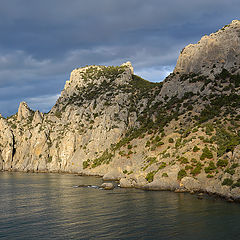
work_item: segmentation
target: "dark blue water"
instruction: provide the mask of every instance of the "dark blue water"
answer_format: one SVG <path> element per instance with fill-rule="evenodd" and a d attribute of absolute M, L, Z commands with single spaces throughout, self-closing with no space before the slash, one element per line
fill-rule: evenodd
<path fill-rule="evenodd" d="M 199 200 L 197 196 L 183 193 L 179 194 L 168 192 L 154 192 L 131 189 L 116 189 L 110 191 L 88 188 L 73 188 L 74 185 L 85 184 L 99 185 L 103 182 L 100 178 L 88 177 L 82 177 L 64 174 L 38 174 L 16 173 L 0 173 L 0 239 L 125 239 L 161 239 L 165 240 L 170 239 L 189 239 L 193 240 L 202 239 L 209 240 L 213 239 L 220 240 L 240 239 L 240 204 L 226 202 L 220 199 L 206 198 Z"/>

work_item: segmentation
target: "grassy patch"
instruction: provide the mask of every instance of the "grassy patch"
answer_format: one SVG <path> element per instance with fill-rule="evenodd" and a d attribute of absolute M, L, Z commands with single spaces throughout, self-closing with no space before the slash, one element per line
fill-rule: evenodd
<path fill-rule="evenodd" d="M 183 169 L 181 169 L 178 173 L 178 180 L 181 180 L 182 178 L 187 176 L 187 174 L 185 170 Z"/>
<path fill-rule="evenodd" d="M 147 175 L 145 179 L 149 182 L 149 183 L 153 181 L 155 173 L 155 171 L 151 171 L 153 172 L 149 172 Z"/>
<path fill-rule="evenodd" d="M 204 160 L 205 158 L 210 159 L 214 158 L 213 157 L 213 154 L 212 153 L 208 148 L 206 145 L 203 150 L 203 152 L 201 156 L 200 155 L 200 160 Z"/>
<path fill-rule="evenodd" d="M 98 158 L 94 159 L 92 164 L 91 167 L 94 168 L 102 164 L 109 164 L 109 163 L 112 159 L 113 155 L 114 156 L 113 154 L 108 152 L 108 149 L 104 151 L 102 155 L 103 156 L 101 156 Z"/>
<path fill-rule="evenodd" d="M 225 178 L 222 183 L 222 185 L 231 186 L 233 185 L 233 180 L 229 178 Z"/>

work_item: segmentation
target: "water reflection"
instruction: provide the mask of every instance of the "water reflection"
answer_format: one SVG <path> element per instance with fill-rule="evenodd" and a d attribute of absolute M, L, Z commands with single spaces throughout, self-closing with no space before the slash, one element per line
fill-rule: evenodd
<path fill-rule="evenodd" d="M 150 192 L 133 189 L 116 189 L 109 191 L 90 188 L 73 188 L 72 186 L 81 184 L 98 185 L 102 183 L 101 178 L 87 177 L 82 177 L 64 174 L 42 174 L 20 173 L 0 173 L 0 239 L 7 239 L 204 239 L 238 239 L 240 232 L 238 225 L 240 218 L 239 212 L 240 204 L 232 204 L 211 198 L 199 200 L 196 196 L 188 194 L 179 194 L 168 192 Z"/>

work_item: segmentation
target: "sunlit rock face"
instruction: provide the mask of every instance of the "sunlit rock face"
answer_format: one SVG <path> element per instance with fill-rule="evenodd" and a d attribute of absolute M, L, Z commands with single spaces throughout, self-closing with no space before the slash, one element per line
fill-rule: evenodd
<path fill-rule="evenodd" d="M 31 112 L 26 102 L 21 102 L 19 106 L 18 111 L 17 120 L 20 121 L 27 118 L 31 116 Z"/>
<path fill-rule="evenodd" d="M 215 33 L 210 34 L 209 36 L 205 35 L 201 39 L 197 44 L 191 44 L 185 47 L 182 51 L 178 59 L 177 64 L 174 70 L 174 73 L 178 73 L 177 72 L 186 74 L 191 73 L 201 73 L 205 75 L 215 74 L 221 72 L 221 69 L 224 68 L 232 72 L 239 71 L 240 61 L 240 20 L 234 20 L 231 24 L 227 25 Z"/>

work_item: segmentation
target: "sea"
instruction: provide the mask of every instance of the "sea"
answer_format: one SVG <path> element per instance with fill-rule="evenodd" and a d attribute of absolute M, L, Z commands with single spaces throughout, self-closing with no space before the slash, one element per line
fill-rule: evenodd
<path fill-rule="evenodd" d="M 146 191 L 138 189 L 125 189 L 117 187 L 112 190 L 103 190 L 99 187 L 103 182 L 101 178 L 84 176 L 79 176 L 72 174 L 32 173 L 0 172 L 0 239 L 72 239 L 118 239 L 181 240 L 222 240 L 240 240 L 240 203 L 230 203 L 217 197 L 205 195 L 201 196 L 184 193 L 177 193 L 166 191 Z"/>

